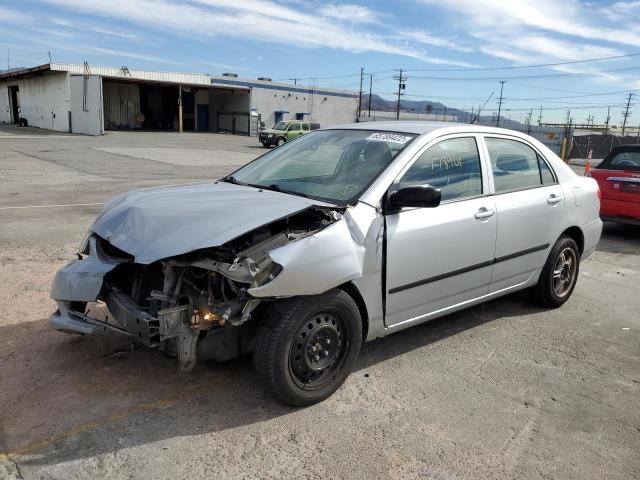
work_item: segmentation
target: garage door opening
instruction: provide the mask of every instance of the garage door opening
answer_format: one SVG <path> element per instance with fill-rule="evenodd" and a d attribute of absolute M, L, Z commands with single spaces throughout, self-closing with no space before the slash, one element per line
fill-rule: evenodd
<path fill-rule="evenodd" d="M 147 82 L 131 82 L 103 79 L 104 126 L 106 130 L 180 131 L 179 110 L 182 103 L 182 131 L 220 132 L 249 135 L 249 122 L 250 96 L 248 91 L 243 90 L 170 84 L 162 84 Z"/>

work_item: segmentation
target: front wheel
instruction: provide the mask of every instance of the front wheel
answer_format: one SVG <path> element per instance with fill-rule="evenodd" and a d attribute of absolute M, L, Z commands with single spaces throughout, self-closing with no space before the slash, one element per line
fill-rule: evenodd
<path fill-rule="evenodd" d="M 341 386 L 349 374 L 358 356 L 362 340 L 362 321 L 357 305 L 348 294 L 340 290 L 331 290 L 325 294 L 287 299 L 274 302 L 264 316 L 258 329 L 256 347 L 254 354 L 254 365 L 270 392 L 284 403 L 295 406 L 307 406 L 326 399 Z"/>
<path fill-rule="evenodd" d="M 537 302 L 546 307 L 553 308 L 559 307 L 565 303 L 571 295 L 575 287 L 577 281 L 579 270 L 579 260 L 580 256 L 579 249 L 575 241 L 571 237 L 563 235 L 558 240 L 552 249 L 541 273 L 538 283 L 532 290 L 533 295 Z"/>
<path fill-rule="evenodd" d="M 280 146 L 284 144 L 285 142 L 286 144 L 286 139 L 282 137 L 281 137 L 277 139 L 277 146 Z"/>

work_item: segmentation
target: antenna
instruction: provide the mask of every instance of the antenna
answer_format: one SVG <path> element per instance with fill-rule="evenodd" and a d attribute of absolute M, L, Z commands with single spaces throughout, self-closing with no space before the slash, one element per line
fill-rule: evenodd
<path fill-rule="evenodd" d="M 476 115 L 472 119 L 470 123 L 472 124 L 475 123 L 476 119 L 479 121 L 481 112 L 493 96 L 494 93 L 493 90 L 482 106 L 480 106 Z"/>

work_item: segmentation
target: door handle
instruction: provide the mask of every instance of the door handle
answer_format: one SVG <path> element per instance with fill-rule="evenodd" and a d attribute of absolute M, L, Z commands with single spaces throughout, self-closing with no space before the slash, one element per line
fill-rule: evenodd
<path fill-rule="evenodd" d="M 475 218 L 478 219 L 485 219 L 490 217 L 494 215 L 496 210 L 492 209 L 488 209 L 484 207 L 481 207 L 475 214 Z"/>
<path fill-rule="evenodd" d="M 551 205 L 555 204 L 561 201 L 562 199 L 563 198 L 559 196 L 552 193 L 547 200 L 547 203 Z"/>

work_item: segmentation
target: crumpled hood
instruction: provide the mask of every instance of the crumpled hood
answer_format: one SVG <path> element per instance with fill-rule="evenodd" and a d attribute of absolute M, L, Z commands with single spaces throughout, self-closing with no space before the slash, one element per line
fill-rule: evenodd
<path fill-rule="evenodd" d="M 134 256 L 137 263 L 147 264 L 165 258 L 204 248 L 219 246 L 249 231 L 305 209 L 313 205 L 330 206 L 328 204 L 297 196 L 220 182 L 203 184 L 154 188 L 130 192 L 119 196 L 108 202 L 90 229 L 118 248 Z"/>

